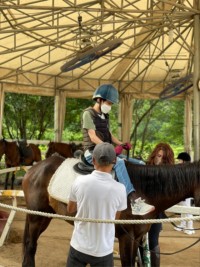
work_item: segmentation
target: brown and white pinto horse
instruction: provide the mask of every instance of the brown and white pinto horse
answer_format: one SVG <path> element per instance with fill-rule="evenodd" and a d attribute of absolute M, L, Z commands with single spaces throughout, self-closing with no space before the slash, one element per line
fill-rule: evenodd
<path fill-rule="evenodd" d="M 200 162 L 196 163 L 175 165 L 161 165 L 157 166 L 151 165 L 137 165 L 127 162 L 126 164 L 129 175 L 138 195 L 146 199 L 147 202 L 155 206 L 155 211 L 147 216 L 142 217 L 145 219 L 156 218 L 159 213 L 178 203 L 188 197 L 194 197 L 196 206 L 200 206 Z M 54 200 L 49 202 L 49 196 L 47 190 L 48 185 L 51 178 L 55 171 L 64 160 L 61 156 L 53 156 L 32 167 L 25 175 L 22 184 L 26 202 L 27 209 L 51 213 L 56 213 L 64 215 L 69 215 L 66 211 L 66 204 Z M 119 241 L 121 263 L 123 267 L 129 267 L 134 266 L 135 260 L 137 253 L 138 246 L 143 236 L 150 228 L 150 224 L 140 224 L 130 225 L 125 224 L 123 225 L 116 225 L 116 236 Z M 27 214 L 24 233 L 23 246 L 23 267 L 35 267 L 35 257 L 37 246 L 37 241 L 42 232 L 47 228 L 52 218 L 35 215 Z M 141 219 L 141 217 L 131 215 L 130 204 L 127 209 L 121 213 L 121 219 Z"/>

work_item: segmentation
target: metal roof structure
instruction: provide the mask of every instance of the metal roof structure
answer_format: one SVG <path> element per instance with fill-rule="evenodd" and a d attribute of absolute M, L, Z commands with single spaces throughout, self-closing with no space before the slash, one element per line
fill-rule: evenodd
<path fill-rule="evenodd" d="M 65 101 L 67 97 L 90 98 L 98 85 L 105 83 L 112 83 L 118 90 L 121 98 L 122 120 L 127 133 L 122 137 L 126 139 L 131 120 L 127 119 L 127 114 L 131 115 L 131 100 L 135 98 L 143 98 L 154 99 L 159 98 L 160 94 L 165 87 L 178 79 L 193 73 L 193 87 L 175 98 L 183 98 L 187 95 L 193 96 L 194 110 L 194 145 L 197 152 L 195 159 L 199 158 L 200 142 L 200 119 L 199 115 L 200 91 L 199 75 L 200 63 L 200 0 L 29 0 L 2 0 L 0 4 L 0 98 L 1 102 L 0 115 L 2 119 L 3 113 L 4 93 L 9 92 L 51 96 L 55 96 L 56 111 L 55 120 L 55 127 L 58 141 L 62 138 L 63 121 L 65 109 Z M 61 71 L 61 67 L 75 58 L 80 58 L 82 54 L 114 40 L 121 40 L 124 42 L 113 50 L 86 64 L 66 72 Z M 93 55 L 89 55 L 83 59 L 89 62 Z M 0 122 L 0 133 L 2 129 L 2 122 Z"/>
<path fill-rule="evenodd" d="M 27 92 L 37 94 L 53 95 L 55 90 L 63 90 L 70 95 L 89 96 L 100 83 L 113 83 L 119 90 L 121 94 L 131 93 L 134 98 L 157 98 L 162 89 L 170 82 L 179 77 L 183 77 L 193 69 L 194 49 L 194 17 L 200 13 L 197 5 L 198 1 L 188 0 L 88 0 L 34 0 L 30 1 L 22 0 L 14 0 L 6 1 L 2 0 L 0 8 L 0 82 L 5 90 Z M 79 68 L 64 73 L 59 69 L 62 65 L 75 57 L 80 53 L 105 42 L 118 38 L 122 39 L 124 43 L 111 52 Z"/>

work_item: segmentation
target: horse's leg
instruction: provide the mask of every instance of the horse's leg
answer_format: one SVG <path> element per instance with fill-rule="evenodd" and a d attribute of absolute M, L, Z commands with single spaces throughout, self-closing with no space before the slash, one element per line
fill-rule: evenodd
<path fill-rule="evenodd" d="M 196 207 L 200 207 L 200 186 L 197 186 L 194 190 L 194 199 L 195 205 Z"/>
<path fill-rule="evenodd" d="M 25 226 L 23 241 L 23 260 L 22 267 L 35 267 L 35 256 L 37 248 L 37 241 L 42 232 L 45 231 L 49 224 L 51 220 L 51 218 L 34 215 L 27 214 Z"/>
<path fill-rule="evenodd" d="M 12 172 L 11 181 L 11 189 L 14 189 L 14 185 L 15 177 L 15 172 Z"/>
<path fill-rule="evenodd" d="M 121 263 L 122 267 L 133 267 L 135 266 L 135 262 L 137 254 L 138 247 L 138 243 L 133 240 L 130 233 L 130 237 L 128 234 L 122 234 L 124 235 L 120 235 L 118 239 L 119 241 L 119 247 Z"/>
<path fill-rule="evenodd" d="M 7 173 L 6 174 L 4 186 L 4 188 L 6 191 L 8 187 L 9 173 L 9 172 Z"/>

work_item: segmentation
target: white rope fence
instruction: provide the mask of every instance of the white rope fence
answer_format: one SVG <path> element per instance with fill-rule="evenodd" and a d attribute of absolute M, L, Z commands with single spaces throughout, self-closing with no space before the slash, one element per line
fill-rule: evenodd
<path fill-rule="evenodd" d="M 195 220 L 200 220 L 200 208 L 194 207 L 190 208 L 190 210 L 186 207 L 176 205 L 167 210 L 168 211 L 180 213 L 188 213 L 198 215 L 191 218 L 186 217 L 184 218 L 179 217 L 179 218 L 156 219 L 134 220 L 106 220 L 86 218 L 81 218 L 50 213 L 43 212 L 39 211 L 29 210 L 25 208 L 23 208 L 17 207 L 17 197 L 24 197 L 24 192 L 21 190 L 0 190 L 0 197 L 7 197 L 12 199 L 12 206 L 7 204 L 6 204 L 0 202 L 0 207 L 11 210 L 5 226 L 4 227 L 3 231 L 0 238 L 0 247 L 3 246 L 8 234 L 13 220 L 16 212 L 18 211 L 23 213 L 30 214 L 38 216 L 44 216 L 44 217 L 60 219 L 68 221 L 78 221 L 98 223 L 102 223 L 123 224 L 142 224 L 163 223 L 167 223 L 184 221 Z M 5 219 L 1 218 L 0 221 Z"/>
<path fill-rule="evenodd" d="M 159 219 L 155 219 L 135 220 L 105 220 L 99 219 L 85 218 L 81 218 L 69 216 L 62 215 L 49 213 L 39 211 L 29 210 L 24 208 L 14 207 L 13 206 L 1 203 L 0 202 L 0 207 L 1 207 L 12 210 L 29 214 L 42 216 L 50 218 L 55 218 L 70 221 L 81 221 L 86 222 L 105 223 L 124 224 L 144 224 L 161 223 L 165 223 L 176 222 L 194 220 L 194 221 L 199 220 L 200 220 L 200 215 L 198 216 L 193 216 L 193 218 L 175 218 Z"/>

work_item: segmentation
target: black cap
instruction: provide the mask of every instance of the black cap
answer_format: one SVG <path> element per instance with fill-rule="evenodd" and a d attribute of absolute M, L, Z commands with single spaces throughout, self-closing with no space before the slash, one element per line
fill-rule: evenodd
<path fill-rule="evenodd" d="M 191 160 L 191 159 L 190 155 L 186 152 L 182 152 L 181 154 L 180 152 L 177 158 L 178 159 L 188 162 L 192 161 Z"/>
<path fill-rule="evenodd" d="M 103 166 L 105 165 L 105 166 L 110 164 L 114 164 L 116 159 L 116 153 L 113 145 L 109 143 L 105 142 L 103 143 L 97 144 L 94 149 L 93 153 L 93 157 L 97 162 L 99 164 Z"/>

